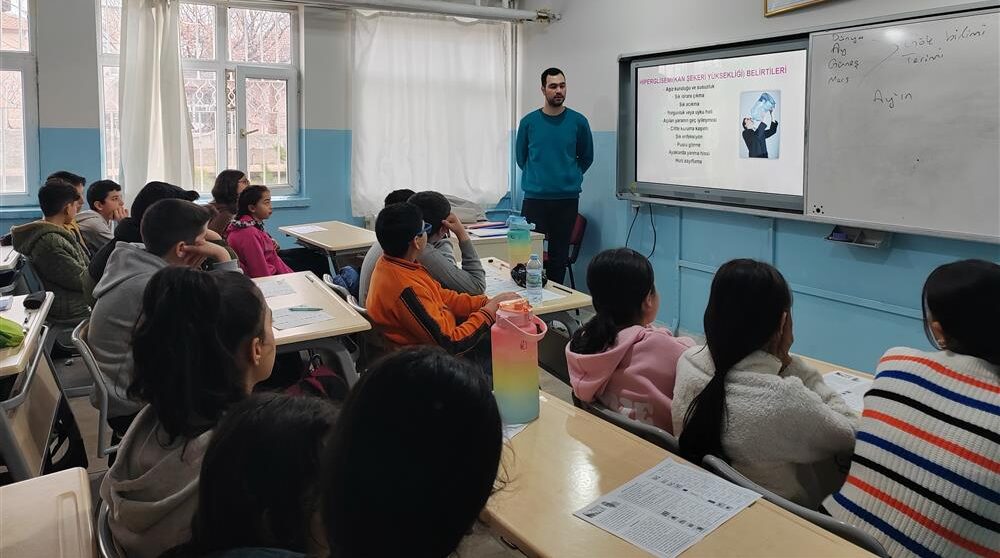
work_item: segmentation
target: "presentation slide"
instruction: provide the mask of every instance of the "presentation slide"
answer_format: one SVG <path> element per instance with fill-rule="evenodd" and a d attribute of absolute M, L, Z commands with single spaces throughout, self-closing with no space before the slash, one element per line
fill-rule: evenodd
<path fill-rule="evenodd" d="M 805 49 L 785 52 L 637 68 L 636 131 L 636 180 L 641 182 L 798 196 L 803 196 L 807 55 Z"/>

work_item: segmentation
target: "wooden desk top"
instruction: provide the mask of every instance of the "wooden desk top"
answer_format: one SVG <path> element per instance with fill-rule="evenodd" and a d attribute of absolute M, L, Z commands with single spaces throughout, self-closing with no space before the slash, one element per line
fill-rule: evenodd
<path fill-rule="evenodd" d="M 536 315 L 542 315 L 565 311 L 574 310 L 587 307 L 592 304 L 592 298 L 588 295 L 557 283 L 549 281 L 545 288 L 550 291 L 564 295 L 559 299 L 543 302 L 541 306 L 534 309 Z M 509 265 L 504 261 L 494 258 L 482 258 L 483 265 L 503 270 L 509 275 Z"/>
<path fill-rule="evenodd" d="M 839 366 L 823 361 L 800 355 L 797 355 L 816 369 L 821 374 L 826 374 L 835 371 L 840 371 L 860 377 L 868 379 L 872 379 L 874 374 L 867 372 L 862 372 Z"/>
<path fill-rule="evenodd" d="M 0 550 L 3 556 L 20 557 L 89 557 L 95 555 L 90 484 L 86 471 L 80 467 L 59 472 L 0 487 Z"/>
<path fill-rule="evenodd" d="M 273 297 L 265 299 L 272 310 L 299 305 L 318 307 L 333 317 L 331 320 L 283 330 L 274 330 L 277 346 L 294 343 L 344 335 L 372 329 L 370 323 L 311 272 L 299 272 L 297 273 L 253 279 L 255 283 L 260 284 L 282 280 L 295 290 L 294 294 Z"/>
<path fill-rule="evenodd" d="M 0 271 L 6 271 L 14 269 L 19 259 L 20 254 L 11 246 L 0 246 Z"/>
<path fill-rule="evenodd" d="M 474 245 L 497 244 L 506 244 L 507 240 L 507 236 L 501 236 L 479 237 L 473 234 L 469 230 L 469 235 Z M 531 241 L 540 241 L 545 239 L 544 234 L 532 231 L 530 235 Z M 455 239 L 453 235 L 451 239 Z"/>
<path fill-rule="evenodd" d="M 614 557 L 649 556 L 643 550 L 572 515 L 577 510 L 627 482 L 666 458 L 672 457 L 679 462 L 683 460 L 611 424 L 543 392 L 540 417 L 512 439 L 502 461 L 511 482 L 492 497 L 481 517 L 497 532 L 530 556 L 553 557 Z M 832 557 L 871 556 L 862 549 L 764 500 L 759 500 L 682 554 L 684 558 L 737 556 L 742 557 Z"/>
<path fill-rule="evenodd" d="M 367 248 L 377 242 L 375 232 L 364 228 L 338 221 L 328 221 L 283 227 L 279 227 L 280 231 L 301 241 L 329 252 L 334 252 Z M 294 228 L 304 226 L 311 226 L 320 227 L 326 230 L 306 233 L 295 232 Z"/>
<path fill-rule="evenodd" d="M 23 302 L 27 295 L 15 296 L 10 309 L 0 312 L 0 316 L 20 324 L 24 324 L 25 317 L 29 315 L 26 327 L 28 331 L 22 344 L 17 347 L 0 349 L 0 377 L 23 372 L 29 364 L 29 360 L 33 357 L 41 334 L 42 327 L 55 297 L 52 292 L 47 292 L 44 302 L 38 310 L 29 311 L 24 308 Z"/>

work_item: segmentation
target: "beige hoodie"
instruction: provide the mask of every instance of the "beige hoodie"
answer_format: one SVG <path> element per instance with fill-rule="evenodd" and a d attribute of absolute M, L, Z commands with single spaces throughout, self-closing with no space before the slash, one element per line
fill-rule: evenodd
<path fill-rule="evenodd" d="M 213 432 L 208 431 L 193 439 L 178 439 L 167 445 L 168 438 L 161 428 L 152 407 L 146 406 L 137 416 L 120 444 L 117 459 L 106 475 L 100 490 L 101 498 L 109 504 L 110 527 L 116 541 L 125 551 L 130 558 L 155 558 L 165 551 L 189 539 L 191 522 L 198 501 L 198 481 L 202 460 Z"/>

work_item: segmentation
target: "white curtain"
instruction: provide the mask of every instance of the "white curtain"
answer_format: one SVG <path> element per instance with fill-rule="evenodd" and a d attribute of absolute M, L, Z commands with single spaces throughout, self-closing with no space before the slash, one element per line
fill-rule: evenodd
<path fill-rule="evenodd" d="M 120 89 L 122 186 L 129 203 L 146 182 L 155 180 L 167 182 L 190 189 L 193 183 L 193 157 L 192 140 L 183 83 L 179 46 L 179 0 L 124 0 L 123 5 L 120 62 Z"/>
<path fill-rule="evenodd" d="M 510 87 L 510 25 L 447 17 L 355 12 L 354 25 L 352 83 L 352 206 L 355 216 L 375 215 L 382 207 L 385 195 L 394 189 L 435 190 L 488 205 L 495 204 L 509 189 L 511 92 Z"/>

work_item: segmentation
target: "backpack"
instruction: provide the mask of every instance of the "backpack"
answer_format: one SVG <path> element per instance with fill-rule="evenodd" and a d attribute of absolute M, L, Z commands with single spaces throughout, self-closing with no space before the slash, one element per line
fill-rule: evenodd
<path fill-rule="evenodd" d="M 319 355 L 313 355 L 310 359 L 305 376 L 285 389 L 285 393 L 296 396 L 309 395 L 327 398 L 333 401 L 344 401 L 350 389 L 345 379 L 339 374 L 325 365 Z"/>

